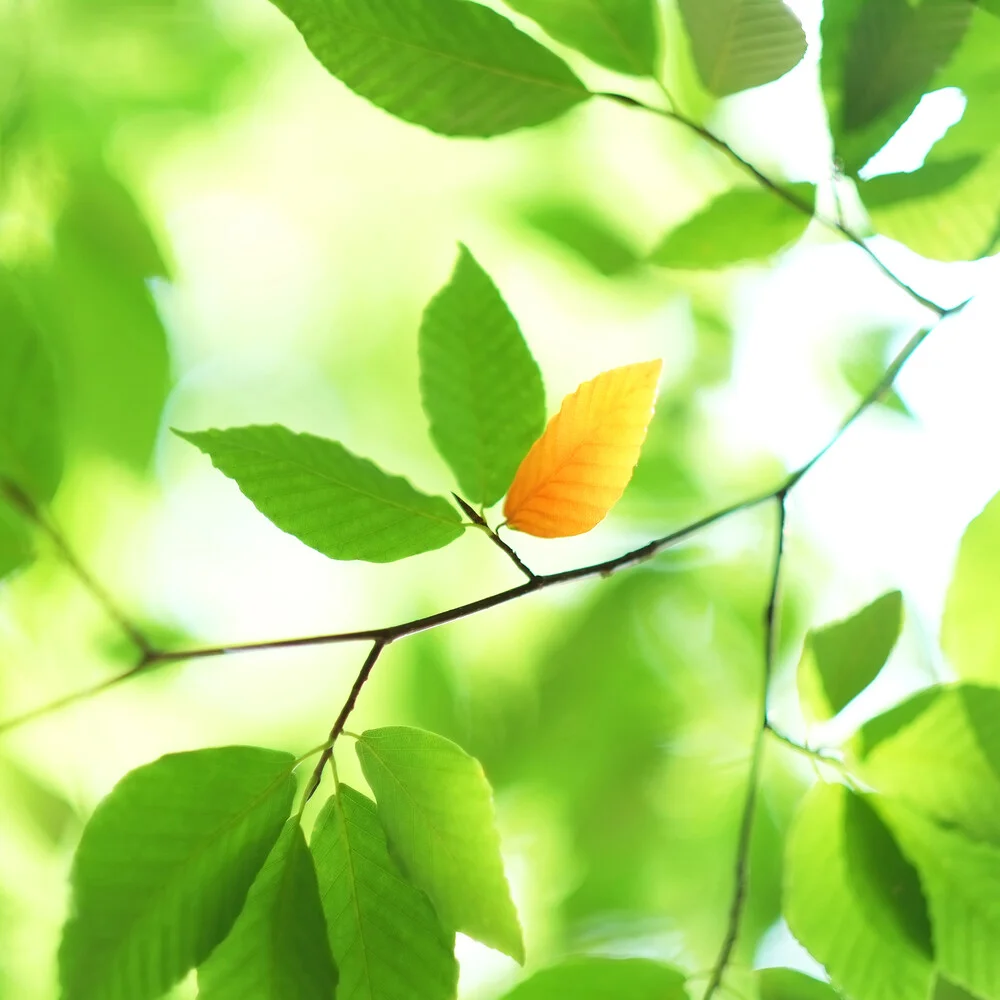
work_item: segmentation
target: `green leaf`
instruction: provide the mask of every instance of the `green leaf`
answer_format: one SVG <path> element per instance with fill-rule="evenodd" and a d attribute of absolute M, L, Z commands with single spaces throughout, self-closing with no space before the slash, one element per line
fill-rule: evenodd
<path fill-rule="evenodd" d="M 885 664 L 899 636 L 902 623 L 902 594 L 898 591 L 892 591 L 880 597 L 847 619 L 810 631 L 807 636 L 797 675 L 799 692 L 804 706 L 815 719 L 827 719 L 835 715 L 872 683 Z"/>
<path fill-rule="evenodd" d="M 331 1000 L 337 988 L 338 975 L 330 950 L 325 919 L 320 900 L 316 872 L 297 817 L 289 819 L 248 893 L 244 907 L 231 931 L 198 971 L 199 1000 Z"/>
<path fill-rule="evenodd" d="M 825 968 L 835 987 L 856 1000 L 926 1000 L 932 981 L 930 934 L 918 878 L 873 808 L 842 786 L 818 784 L 805 796 L 794 823 L 787 848 L 784 891 L 784 912 L 792 933 Z"/>
<path fill-rule="evenodd" d="M 311 51 L 327 70 L 356 93 L 394 116 L 441 134 L 486 137 L 552 120 L 591 95 L 564 62 L 491 9 L 461 0 L 274 0 L 275 4 L 299 29 Z"/>
<path fill-rule="evenodd" d="M 919 98 L 928 87 L 937 70 L 949 60 L 962 40 L 974 8 L 972 0 L 924 0 L 916 6 L 904 0 L 864 0 L 853 23 L 844 57 L 842 124 L 845 132 L 853 132 L 871 124 L 899 103 Z"/>
<path fill-rule="evenodd" d="M 253 747 L 226 747 L 169 755 L 127 774 L 96 809 L 83 834 L 71 873 L 73 899 L 59 954 L 63 1000 L 154 1000 L 207 958 L 233 926 L 252 883 L 286 820 L 294 791 L 292 755 Z"/>
<path fill-rule="evenodd" d="M 403 877 L 388 850 L 385 834 L 379 821 L 374 802 L 343 783 L 319 814 L 311 841 L 329 933 L 330 944 L 340 970 L 339 1000 L 449 1000 L 457 991 L 458 966 L 453 953 L 455 936 L 444 931 L 427 897 Z"/>
<path fill-rule="evenodd" d="M 866 207 L 872 212 L 901 203 L 935 196 L 953 187 L 972 172 L 981 161 L 981 156 L 970 155 L 946 162 L 931 162 L 912 172 L 886 174 L 858 182 L 858 191 Z"/>
<path fill-rule="evenodd" d="M 887 801 L 883 809 L 905 851 L 918 867 L 927 896 L 934 933 L 936 963 L 942 974 L 980 997 L 993 998 L 1000 996 L 1000 950 L 996 947 L 1000 936 L 1000 846 L 971 840 L 958 830 L 944 828 L 911 810 Z"/>
<path fill-rule="evenodd" d="M 402 727 L 366 731 L 358 741 L 357 752 L 364 774 L 376 797 L 380 817 L 392 848 L 412 881 L 429 895 L 445 927 L 462 932 L 523 962 L 524 952 L 521 930 L 503 869 L 490 787 L 479 763 L 451 741 L 425 731 Z"/>
<path fill-rule="evenodd" d="M 66 424 L 71 445 L 105 454 L 145 472 L 159 430 L 162 412 L 171 383 L 167 336 L 146 279 L 166 270 L 145 221 L 117 183 L 105 175 L 90 173 L 74 179 L 68 202 L 57 228 L 52 266 L 33 273 L 33 300 L 66 388 Z"/>
<path fill-rule="evenodd" d="M 941 630 L 941 645 L 957 675 L 963 679 L 991 683 L 1000 682 L 1000 617 L 996 613 L 1000 584 L 996 568 L 1000 563 L 1000 493 L 998 493 L 969 525 L 963 535 L 954 572 L 947 595 Z"/>
<path fill-rule="evenodd" d="M 18 514 L 4 502 L 0 500 L 0 580 L 24 564 L 31 558 L 32 552 L 31 537 L 27 528 Z"/>
<path fill-rule="evenodd" d="M 890 328 L 882 328 L 868 331 L 849 339 L 845 345 L 839 364 L 841 373 L 850 388 L 861 398 L 865 398 L 881 381 L 888 366 L 887 355 L 896 331 Z M 890 388 L 879 397 L 877 404 L 909 418 L 913 417 L 906 405 L 895 390 Z"/>
<path fill-rule="evenodd" d="M 657 68 L 657 37 L 658 33 L 656 8 L 652 0 L 511 0 L 510 7 L 533 19 L 554 39 L 581 52 L 594 62 L 616 71 L 637 76 L 655 76 Z"/>
<path fill-rule="evenodd" d="M 62 453 L 56 383 L 51 361 L 39 331 L 9 276 L 0 271 L 0 478 L 6 478 L 36 502 L 45 503 L 54 495 L 62 473 Z"/>
<path fill-rule="evenodd" d="M 278 424 L 177 434 L 209 455 L 216 468 L 235 481 L 246 497 L 277 526 L 332 559 L 389 562 L 447 545 L 464 532 L 460 516 L 445 499 L 420 493 L 402 477 L 391 476 L 366 459 L 359 458 L 338 443 L 307 434 L 297 434 Z"/>
<path fill-rule="evenodd" d="M 433 441 L 455 474 L 467 500 L 487 506 L 495 504 L 507 490 L 522 459 L 545 427 L 545 402 L 542 376 L 517 324 L 492 281 L 466 248 L 462 247 L 451 281 L 431 300 L 425 311 L 419 335 L 420 379 L 423 404 L 430 421 Z"/>
<path fill-rule="evenodd" d="M 685 976 L 672 967 L 644 958 L 581 957 L 572 959 L 538 972 L 506 994 L 502 1000 L 570 1000 L 672 1000 L 688 1000 L 684 986 Z"/>
<path fill-rule="evenodd" d="M 868 739 L 869 747 L 858 770 L 861 777 L 874 788 L 944 824 L 957 826 L 974 837 L 1000 842 L 1000 735 L 995 724 L 1000 715 L 1000 690 L 970 685 L 937 687 L 920 693 L 887 714 L 890 723 L 882 723 L 883 731 L 876 743 Z M 877 725 L 873 719 L 864 729 Z"/>
<path fill-rule="evenodd" d="M 757 971 L 758 989 L 760 1000 L 838 1000 L 838 994 L 829 984 L 790 968 L 771 967 Z"/>
<path fill-rule="evenodd" d="M 639 256 L 624 236 L 588 206 L 557 201 L 529 205 L 522 217 L 525 223 L 537 232 L 547 237 L 587 264 L 598 273 L 606 277 L 614 277 L 632 271 L 639 262 Z"/>
<path fill-rule="evenodd" d="M 784 75 L 800 62 L 806 51 L 806 39 L 801 24 L 782 0 L 679 0 L 680 10 L 691 44 L 694 61 L 704 85 L 711 93 L 721 97 L 769 83 Z"/>
<path fill-rule="evenodd" d="M 800 238 L 809 224 L 815 200 L 815 185 L 800 183 L 787 185 L 785 189 L 804 206 L 800 210 L 773 192 L 760 189 L 735 189 L 719 195 L 706 206 L 667 235 L 650 255 L 651 262 L 672 268 L 693 269 L 719 268 L 746 261 L 766 260 Z"/>

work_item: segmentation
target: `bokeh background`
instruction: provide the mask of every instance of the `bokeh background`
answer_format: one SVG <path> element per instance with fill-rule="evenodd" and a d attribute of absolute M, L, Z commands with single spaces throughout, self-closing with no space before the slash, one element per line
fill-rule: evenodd
<path fill-rule="evenodd" d="M 457 604 L 517 582 L 515 569 L 474 532 L 451 547 L 390 566 L 332 563 L 270 525 L 204 457 L 168 431 L 275 422 L 330 437 L 437 494 L 454 485 L 430 444 L 417 390 L 416 337 L 423 305 L 447 279 L 460 241 L 468 245 L 502 290 L 546 376 L 549 412 L 581 381 L 617 365 L 662 356 L 666 368 L 657 415 L 633 483 L 613 515 L 589 536 L 557 542 L 511 537 L 530 566 L 544 572 L 608 557 L 763 488 L 820 448 L 899 344 L 929 318 L 855 249 L 816 228 L 773 264 L 714 273 L 663 271 L 643 262 L 663 232 L 740 178 L 720 156 L 667 120 L 597 100 L 547 126 L 490 141 L 446 140 L 388 117 L 330 79 L 267 0 L 0 0 L 0 260 L 26 283 L 59 367 L 68 459 L 52 514 L 85 564 L 160 643 L 174 648 L 379 626 Z M 527 933 L 530 968 L 574 951 L 660 956 L 692 972 L 709 969 L 724 929 L 761 661 L 774 512 L 742 514 L 637 570 L 548 592 L 390 648 L 351 725 L 414 724 L 437 730 L 481 758 L 494 785 L 509 872 Z M 911 283 L 949 305 L 975 292 L 977 299 L 922 347 L 899 381 L 899 403 L 869 412 L 797 490 L 791 503 L 775 716 L 790 733 L 820 742 L 943 671 L 935 637 L 960 532 L 999 486 L 995 263 L 933 265 L 886 239 L 872 246 Z M 55 952 L 67 902 L 67 869 L 86 816 L 125 771 L 169 751 L 240 742 L 303 751 L 323 739 L 365 651 L 341 646 L 255 654 L 171 666 L 6 735 L 0 743 L 0 998 L 42 1000 L 55 996 Z M 126 668 L 131 650 L 42 539 L 34 562 L 0 585 L 0 718 L 12 716 Z M 816 180 L 832 205 L 829 141 L 816 82 L 819 0 L 798 0 L 811 54 L 783 80 L 716 105 L 699 89 L 669 5 L 666 76 L 677 99 L 776 179 Z M 906 628 L 889 670 L 831 732 L 806 732 L 791 691 L 804 629 L 843 615 L 894 586 L 906 595 Z M 811 778 L 810 765 L 772 746 L 755 834 L 750 901 L 737 964 L 811 965 L 779 921 L 780 849 L 793 804 Z M 869 173 L 913 168 L 962 107 L 960 93 L 930 94 Z M 460 938 L 463 998 L 492 998 L 520 974 L 510 960 Z M 559 50 L 594 85 L 659 98 Z M 347 780 L 362 781 L 348 742 L 337 751 Z"/>

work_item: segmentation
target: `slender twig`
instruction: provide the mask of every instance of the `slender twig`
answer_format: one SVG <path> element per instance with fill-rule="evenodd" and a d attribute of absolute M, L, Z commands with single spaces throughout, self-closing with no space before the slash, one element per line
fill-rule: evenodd
<path fill-rule="evenodd" d="M 24 490 L 8 478 L 0 478 L 0 493 L 51 542 L 59 557 L 110 619 L 131 642 L 138 648 L 145 658 L 153 653 L 153 647 L 140 630 L 121 609 L 116 602 L 104 588 L 91 574 L 77 557 L 65 538 L 52 521 L 48 519 Z"/>
<path fill-rule="evenodd" d="M 497 547 L 508 557 L 518 570 L 526 576 L 529 581 L 535 580 L 537 576 L 521 559 L 513 549 L 488 523 L 483 515 L 476 510 L 458 495 L 453 493 L 452 495 L 464 511 L 470 518 L 475 526 L 484 532 Z"/>
<path fill-rule="evenodd" d="M 764 736 L 768 723 L 768 696 L 775 663 L 778 597 L 784 550 L 787 491 L 783 490 L 774 497 L 778 512 L 775 545 L 769 592 L 764 615 L 764 652 L 759 709 L 759 723 L 752 746 L 746 792 L 738 836 L 733 890 L 725 935 L 703 995 L 703 1000 L 711 1000 L 723 979 L 738 937 L 748 888 L 750 847 L 752 838 L 764 745 Z"/>
<path fill-rule="evenodd" d="M 881 273 L 916 302 L 941 317 L 947 313 L 948 309 L 920 293 L 892 271 L 859 235 L 855 233 L 840 221 L 816 213 L 814 207 L 787 188 L 775 182 L 737 152 L 731 145 L 704 126 L 673 109 L 656 107 L 620 93 L 602 92 L 594 95 L 674 121 L 693 133 L 722 153 L 732 162 L 763 187 L 806 216 L 813 218 L 827 229 L 843 237 L 864 252 Z"/>
<path fill-rule="evenodd" d="M 940 325 L 940 321 L 914 335 L 895 356 L 882 379 L 841 424 L 835 433 L 811 459 L 792 473 L 776 489 L 743 500 L 716 511 L 675 531 L 612 559 L 559 573 L 534 576 L 519 586 L 440 612 L 391 626 L 354 631 L 238 644 L 220 645 L 179 651 L 155 650 L 145 653 L 137 665 L 92 687 L 75 692 L 0 723 L 0 736 L 50 713 L 90 698 L 142 673 L 170 663 L 251 652 L 357 642 L 388 642 L 464 619 L 559 584 L 595 577 L 608 576 L 619 570 L 639 563 L 719 522 L 739 513 L 756 507 L 783 494 L 787 495 L 816 464 L 840 439 L 848 428 L 890 388 L 901 370 L 927 336 Z M 954 315 L 967 304 L 963 303 L 945 312 L 942 320 Z"/>
<path fill-rule="evenodd" d="M 334 745 L 341 734 L 364 686 L 389 640 L 382 639 L 375 641 L 367 656 L 346 700 L 330 732 L 326 747 L 323 751 L 306 787 L 303 799 L 303 806 L 313 795 L 321 782 L 323 769 L 332 758 Z"/>

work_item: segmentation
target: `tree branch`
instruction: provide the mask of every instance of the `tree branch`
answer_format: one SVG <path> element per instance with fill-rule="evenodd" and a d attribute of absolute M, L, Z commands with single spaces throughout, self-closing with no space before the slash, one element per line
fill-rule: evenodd
<path fill-rule="evenodd" d="M 490 539 L 513 563 L 518 570 L 526 576 L 529 581 L 537 578 L 536 574 L 524 563 L 509 544 L 499 536 L 497 532 L 491 527 L 483 516 L 457 494 L 453 493 L 452 495 L 464 511 L 470 518 L 475 526 L 481 529 Z"/>
<path fill-rule="evenodd" d="M 838 220 L 831 219 L 816 213 L 813 207 L 789 190 L 768 177 L 724 140 L 699 123 L 674 110 L 648 105 L 629 96 L 610 92 L 601 92 L 594 95 L 668 119 L 679 124 L 725 155 L 734 164 L 767 190 L 809 218 L 813 218 L 828 230 L 841 236 L 863 251 L 884 276 L 916 302 L 942 318 L 948 313 L 949 309 L 924 296 L 892 271 L 866 243 L 863 239 Z"/>

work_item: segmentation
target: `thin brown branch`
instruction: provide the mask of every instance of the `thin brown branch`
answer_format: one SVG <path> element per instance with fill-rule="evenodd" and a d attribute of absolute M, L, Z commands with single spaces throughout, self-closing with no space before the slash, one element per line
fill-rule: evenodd
<path fill-rule="evenodd" d="M 529 581 L 535 580 L 537 576 L 521 559 L 511 546 L 491 527 L 483 516 L 458 495 L 453 493 L 452 495 L 464 511 L 470 518 L 475 526 L 484 532 L 490 539 L 511 561 L 520 572 L 524 574 Z"/>

